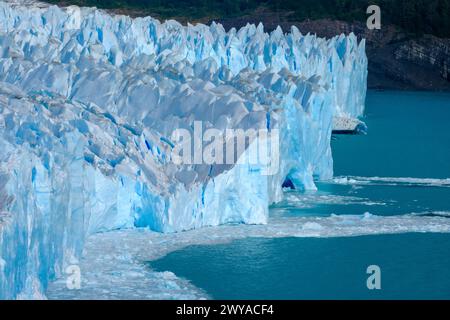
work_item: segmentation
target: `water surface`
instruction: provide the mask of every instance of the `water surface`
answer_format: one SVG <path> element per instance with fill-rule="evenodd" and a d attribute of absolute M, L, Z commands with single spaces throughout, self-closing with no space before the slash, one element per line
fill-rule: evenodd
<path fill-rule="evenodd" d="M 203 289 L 214 299 L 450 299 L 450 234 L 399 234 L 397 235 L 385 235 L 333 238 L 285 238 L 271 239 L 257 238 L 234 241 L 228 244 L 204 246 L 191 246 L 171 254 L 160 260 L 151 262 L 152 267 L 161 271 L 170 270 L 177 275 L 190 280 L 194 285 Z M 374 264 L 381 268 L 381 290 L 368 290 L 367 285 L 367 267 Z"/>
<path fill-rule="evenodd" d="M 450 234 L 417 233 L 384 235 L 380 229 L 380 235 L 333 238 L 319 238 L 245 239 L 222 245 L 192 246 L 173 253 L 157 261 L 151 262 L 151 267 L 162 271 L 169 270 L 181 277 L 188 279 L 216 299 L 450 299 Z M 316 193 L 291 191 L 285 193 L 285 200 L 271 209 L 271 216 L 279 218 L 303 216 L 357 215 L 370 214 L 380 216 L 412 214 L 425 217 L 437 215 L 450 218 L 450 132 L 449 128 L 450 112 L 450 94 L 402 92 L 368 92 L 365 120 L 369 128 L 367 136 L 335 136 L 332 144 L 336 180 L 317 183 L 319 189 Z M 366 269 L 370 265 L 377 265 L 381 268 L 382 290 L 368 290 Z"/>

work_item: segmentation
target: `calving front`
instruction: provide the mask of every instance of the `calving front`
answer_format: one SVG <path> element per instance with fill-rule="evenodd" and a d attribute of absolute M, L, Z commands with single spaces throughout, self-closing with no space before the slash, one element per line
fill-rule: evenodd
<path fill-rule="evenodd" d="M 366 89 L 367 65 L 364 40 L 359 43 L 354 35 L 341 36 L 328 40 L 301 34 L 294 26 L 287 35 L 279 28 L 268 35 L 259 24 L 225 32 L 220 24 L 184 26 L 174 21 L 160 22 L 149 17 L 132 19 L 126 16 L 110 15 L 97 9 L 72 7 L 66 9 L 43 5 L 27 6 L 0 2 L 0 145 L 0 298 L 44 297 L 48 282 L 61 275 L 70 262 L 81 257 L 85 238 L 90 235 L 111 230 L 144 227 L 163 232 L 172 232 L 230 223 L 267 224 L 269 205 L 282 199 L 282 183 L 287 179 L 298 189 L 315 189 L 314 180 L 332 178 L 332 161 L 330 145 L 333 117 L 357 117 L 363 112 Z M 228 130 L 279 132 L 279 151 L 276 155 L 277 169 L 272 175 L 262 174 L 263 166 L 259 163 L 236 163 L 240 157 L 256 157 L 259 146 L 250 139 L 232 163 L 177 163 L 173 158 L 173 150 L 179 148 L 181 141 L 173 141 L 172 133 L 177 130 L 193 134 L 198 121 L 204 130 L 212 129 L 220 135 Z M 226 141 L 211 141 L 217 151 L 226 146 Z M 193 143 L 193 153 L 199 151 Z"/>

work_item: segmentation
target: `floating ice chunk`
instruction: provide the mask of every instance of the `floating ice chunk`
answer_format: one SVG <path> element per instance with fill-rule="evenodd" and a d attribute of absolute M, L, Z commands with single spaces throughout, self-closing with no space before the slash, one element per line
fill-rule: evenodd
<path fill-rule="evenodd" d="M 324 228 L 318 223 L 314 222 L 313 222 L 306 222 L 302 227 L 302 229 L 307 230 L 320 230 Z"/>
<path fill-rule="evenodd" d="M 364 122 L 354 118 L 343 117 L 339 117 L 337 116 L 333 118 L 333 134 L 365 134 L 367 130 L 367 127 Z"/>
<path fill-rule="evenodd" d="M 450 178 L 444 178 L 440 179 L 436 178 L 422 178 L 400 177 L 373 177 L 351 176 L 346 177 L 336 177 L 330 180 L 330 182 L 337 184 L 366 185 L 374 184 L 395 185 L 412 185 L 427 186 L 446 187 L 450 187 Z"/>

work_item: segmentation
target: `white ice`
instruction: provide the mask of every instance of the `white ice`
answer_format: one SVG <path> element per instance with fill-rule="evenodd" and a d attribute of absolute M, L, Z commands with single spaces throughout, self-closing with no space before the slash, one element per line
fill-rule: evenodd
<path fill-rule="evenodd" d="M 332 179 L 332 162 L 330 140 L 333 116 L 356 117 L 363 113 L 366 90 L 367 64 L 364 40 L 360 41 L 352 34 L 327 40 L 311 35 L 303 35 L 293 26 L 288 34 L 279 28 L 269 34 L 261 26 L 250 25 L 225 32 L 220 24 L 183 26 L 175 21 L 160 22 L 150 17 L 131 19 L 91 8 L 68 7 L 63 9 L 34 2 L 20 1 L 0 2 L 0 151 L 0 256 L 4 262 L 0 272 L 0 298 L 42 297 L 49 281 L 59 276 L 70 261 L 81 257 L 86 237 L 105 231 L 146 227 L 156 231 L 172 232 L 230 223 L 264 224 L 268 222 L 268 206 L 282 199 L 282 184 L 287 176 L 297 188 L 315 190 L 315 179 Z M 171 162 L 171 133 L 178 128 L 192 129 L 194 121 L 202 121 L 205 128 L 280 129 L 281 139 L 280 167 L 276 176 L 264 176 L 253 166 L 176 165 Z M 251 144 L 241 156 L 248 156 L 256 151 Z"/>

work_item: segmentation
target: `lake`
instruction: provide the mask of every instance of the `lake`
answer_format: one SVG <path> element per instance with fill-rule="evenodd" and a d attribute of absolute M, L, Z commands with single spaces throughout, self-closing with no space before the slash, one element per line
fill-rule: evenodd
<path fill-rule="evenodd" d="M 187 279 L 216 299 L 450 299 L 450 234 L 426 233 L 384 234 L 378 235 L 326 238 L 282 238 L 276 239 L 250 238 L 217 245 L 189 246 L 150 263 L 151 267 L 160 271 L 173 271 L 177 276 Z M 362 215 L 368 212 L 373 215 L 384 216 L 411 214 L 421 216 L 440 216 L 450 218 L 450 94 L 418 92 L 386 92 L 368 91 L 364 121 L 368 126 L 368 135 L 354 136 L 335 136 L 332 141 L 335 179 L 318 183 L 318 193 L 288 191 L 284 201 L 271 208 L 271 215 L 278 218 L 299 216 Z M 380 269 L 381 290 L 368 290 L 366 280 L 371 275 L 366 272 L 369 265 L 377 265 Z"/>

